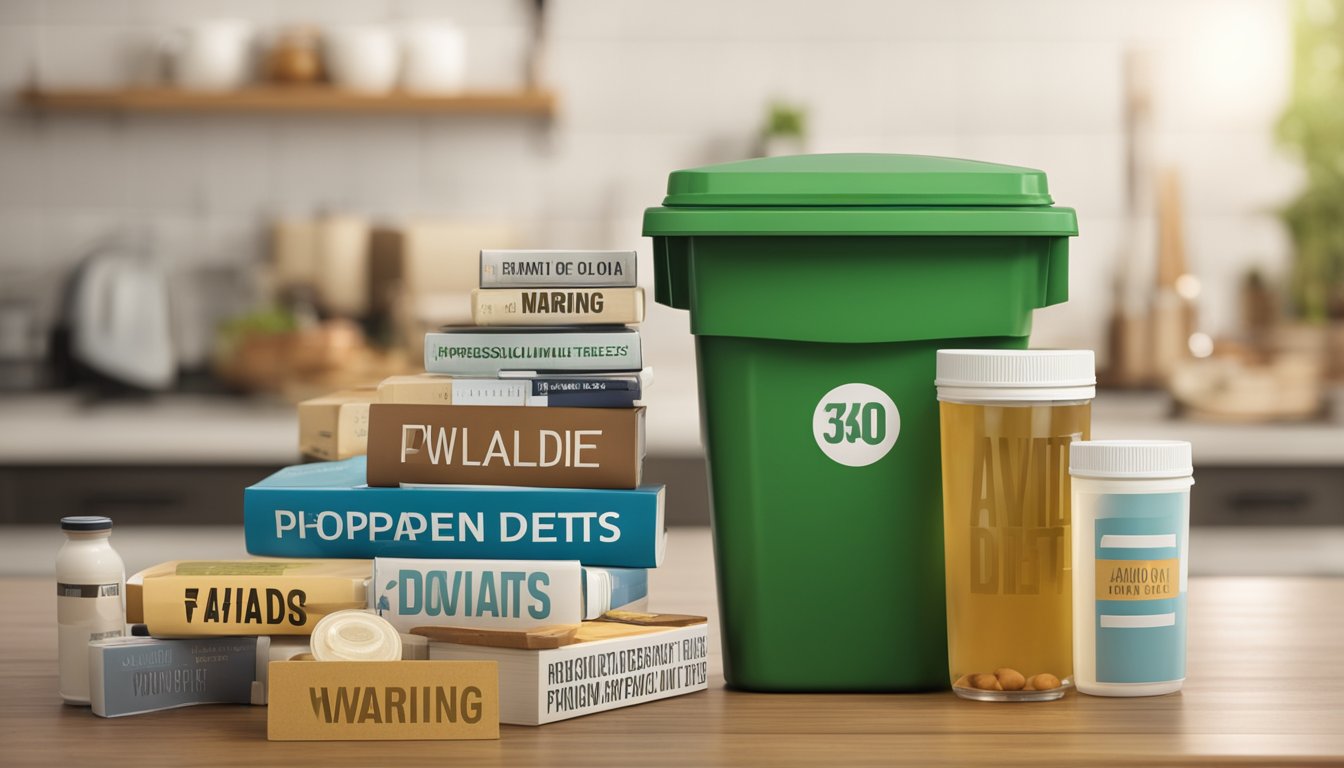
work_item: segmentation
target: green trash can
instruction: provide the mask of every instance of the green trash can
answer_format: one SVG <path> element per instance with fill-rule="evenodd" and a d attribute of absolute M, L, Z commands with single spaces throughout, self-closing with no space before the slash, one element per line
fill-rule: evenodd
<path fill-rule="evenodd" d="M 672 172 L 663 206 L 646 210 L 643 233 L 654 241 L 656 302 L 688 311 L 697 349 L 703 441 L 707 454 L 725 672 L 730 687 L 761 691 L 913 691 L 947 688 L 946 636 L 938 416 L 933 374 L 937 348 L 1025 348 L 1034 309 L 1066 301 L 1068 237 L 1078 234 L 1073 209 L 1053 207 L 1042 171 L 966 160 L 906 155 L 836 154 L 757 159 Z"/>

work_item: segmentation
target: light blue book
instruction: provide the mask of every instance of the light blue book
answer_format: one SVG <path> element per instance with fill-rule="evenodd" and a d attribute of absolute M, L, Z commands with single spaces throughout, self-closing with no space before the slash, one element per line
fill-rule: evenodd
<path fill-rule="evenodd" d="M 584 567 L 574 561 L 442 560 L 393 558 L 374 558 L 371 594 L 375 609 L 400 632 L 408 633 L 419 627 L 439 626 L 521 631 L 557 624 L 573 624 L 594 619 L 613 609 L 642 611 L 647 607 L 648 582 L 646 569 Z"/>
<path fill-rule="evenodd" d="M 267 660 L 269 641 L 266 637 L 206 637 L 186 639 L 164 639 L 144 637 L 118 637 L 89 643 L 90 701 L 94 714 L 104 717 L 116 717 L 200 704 L 221 703 L 249 704 L 253 699 L 253 684 Z"/>
<path fill-rule="evenodd" d="M 602 490 L 480 486 L 427 486 L 396 488 L 369 488 L 365 484 L 365 457 L 288 467 L 244 490 L 244 521 L 247 552 L 257 556 L 361 559 L 384 557 L 528 560 L 576 560 L 584 565 L 635 568 L 658 567 L 665 549 L 665 487 L 653 484 L 630 490 Z"/>

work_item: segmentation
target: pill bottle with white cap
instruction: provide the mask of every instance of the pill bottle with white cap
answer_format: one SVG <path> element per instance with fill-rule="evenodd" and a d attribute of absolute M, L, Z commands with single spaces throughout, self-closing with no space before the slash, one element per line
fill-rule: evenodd
<path fill-rule="evenodd" d="M 1187 586 L 1190 488 L 1193 484 L 1191 445 L 1182 441 L 1079 441 L 1069 446 L 1072 495 L 1074 685 L 1084 694 L 1121 697 L 1162 695 L 1180 690 L 1185 677 Z"/>
<path fill-rule="evenodd" d="M 1068 445 L 1090 437 L 1091 402 L 1095 394 L 1095 365 L 1092 350 L 1020 350 L 964 349 L 937 351 L 935 382 L 940 413 L 945 579 L 950 683 L 958 697 L 983 701 L 1047 701 L 1063 697 L 1070 683 L 1072 668 L 1072 619 Z"/>

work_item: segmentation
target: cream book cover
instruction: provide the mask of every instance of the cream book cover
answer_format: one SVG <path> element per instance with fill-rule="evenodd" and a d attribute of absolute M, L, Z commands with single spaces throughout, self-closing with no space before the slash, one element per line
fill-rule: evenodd
<path fill-rule="evenodd" d="M 473 320 L 477 326 L 525 326 L 595 324 L 637 324 L 643 322 L 645 315 L 645 296 L 642 288 L 583 288 L 549 289 L 511 288 L 475 289 L 472 293 Z"/>
<path fill-rule="evenodd" d="M 300 451 L 303 455 L 325 460 L 341 460 L 366 453 L 370 404 L 378 400 L 378 391 L 371 388 L 340 391 L 301 402 L 298 406 L 299 436 Z"/>

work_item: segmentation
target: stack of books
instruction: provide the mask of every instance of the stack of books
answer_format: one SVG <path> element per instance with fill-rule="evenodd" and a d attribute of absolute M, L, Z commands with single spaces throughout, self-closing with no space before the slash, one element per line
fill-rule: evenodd
<path fill-rule="evenodd" d="M 633 251 L 484 251 L 481 255 L 481 287 L 472 293 L 474 325 L 426 334 L 424 374 L 391 377 L 379 384 L 365 417 L 346 420 L 362 430 L 367 456 L 290 466 L 246 490 L 244 516 L 248 553 L 281 558 L 368 559 L 371 563 L 368 603 L 401 632 L 427 637 L 430 658 L 500 661 L 500 721 L 535 725 L 705 688 L 705 623 L 676 622 L 648 613 L 648 570 L 662 563 L 665 545 L 665 487 L 641 483 L 645 438 L 642 395 L 653 379 L 642 360 L 639 331 L 645 305 Z M 650 658 L 638 670 L 613 667 L 577 676 L 557 673 L 550 665 L 572 669 L 586 659 L 631 652 Z"/>
<path fill-rule="evenodd" d="M 91 643 L 93 707 L 97 715 L 118 716 L 202 703 L 269 703 L 270 738 L 495 738 L 499 731 L 453 715 L 453 729 L 438 728 L 457 690 L 462 713 L 482 698 L 501 723 L 536 725 L 705 689 L 707 628 L 703 617 L 647 613 L 649 570 L 661 564 L 665 548 L 665 487 L 641 484 L 645 412 L 639 402 L 652 377 L 642 363 L 637 329 L 645 308 L 632 252 L 482 252 L 482 287 L 473 295 L 477 327 L 445 329 L 426 338 L 426 374 L 388 378 L 375 390 L 320 398 L 303 413 L 322 413 L 328 428 L 316 447 L 311 430 L 301 429 L 301 445 L 311 461 L 281 470 L 244 491 L 244 529 L 250 561 L 166 562 L 127 579 L 127 618 L 140 636 Z M 310 662 L 308 636 L 325 616 L 350 608 L 377 612 L 401 634 L 404 662 Z M 433 697 L 444 699 L 432 722 L 424 721 Z M 413 689 L 425 706 L 401 706 Z"/>

